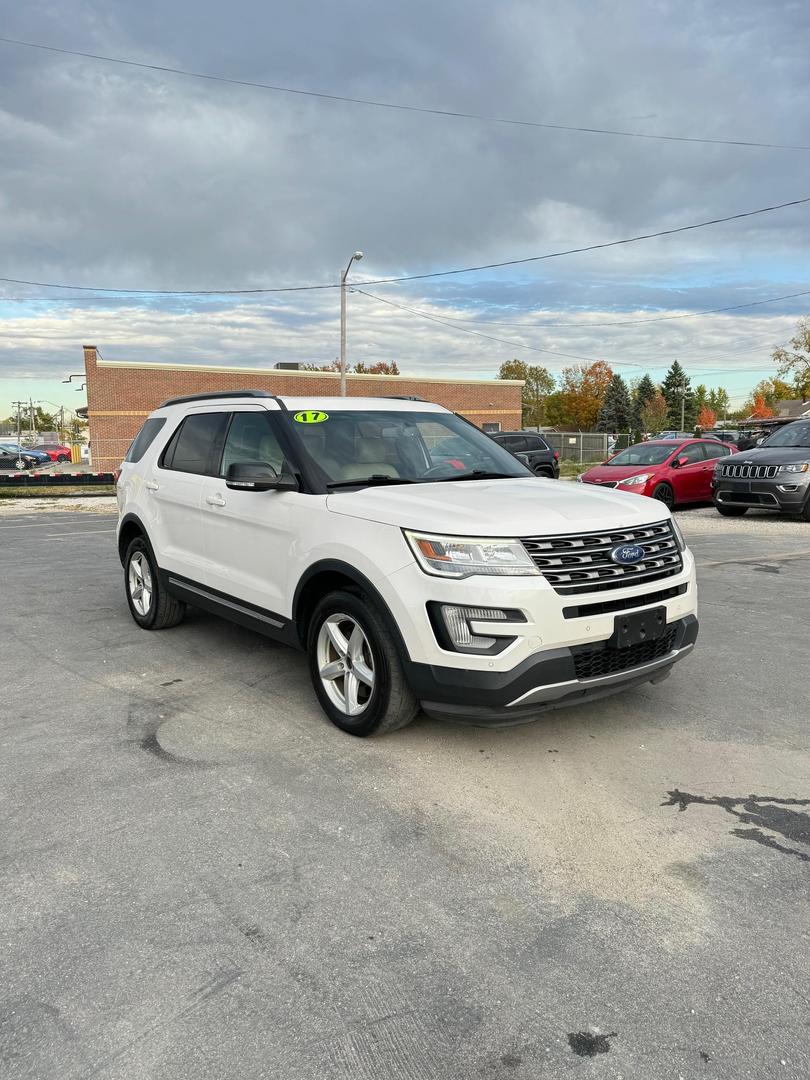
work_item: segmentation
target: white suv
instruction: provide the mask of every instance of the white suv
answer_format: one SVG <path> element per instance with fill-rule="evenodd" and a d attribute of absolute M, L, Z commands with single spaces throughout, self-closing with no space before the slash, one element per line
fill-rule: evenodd
<path fill-rule="evenodd" d="M 471 423 L 437 405 L 411 399 L 374 398 L 283 399 L 258 391 L 173 398 L 154 411 L 133 443 L 118 477 L 118 545 L 131 615 L 143 629 L 162 629 L 180 622 L 188 602 L 307 651 L 314 690 L 329 719 L 349 733 L 365 736 L 402 727 L 422 708 L 433 716 L 490 724 L 523 723 L 549 707 L 581 703 L 643 682 L 658 682 L 693 648 L 697 635 L 695 562 L 666 506 L 651 499 L 539 478 Z"/>

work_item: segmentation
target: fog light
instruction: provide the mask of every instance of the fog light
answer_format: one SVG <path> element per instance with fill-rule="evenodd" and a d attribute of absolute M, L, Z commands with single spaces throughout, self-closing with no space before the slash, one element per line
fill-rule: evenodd
<path fill-rule="evenodd" d="M 506 621 L 507 617 L 506 612 L 500 609 L 465 607 L 442 605 L 442 616 L 452 643 L 458 649 L 466 651 L 471 649 L 484 651 L 493 647 L 499 640 L 495 637 L 490 637 L 473 634 L 470 624 L 472 620 L 479 621 Z"/>

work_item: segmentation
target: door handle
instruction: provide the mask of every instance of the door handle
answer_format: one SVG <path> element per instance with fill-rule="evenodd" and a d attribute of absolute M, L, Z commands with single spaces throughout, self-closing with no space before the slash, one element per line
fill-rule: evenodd
<path fill-rule="evenodd" d="M 206 496 L 205 502 L 212 506 L 224 507 L 226 504 L 226 500 L 222 496 L 217 494 L 217 495 Z"/>
<path fill-rule="evenodd" d="M 159 490 L 159 484 L 153 480 L 149 480 L 151 481 L 146 481 L 145 486 L 147 490 L 151 491 L 155 491 Z"/>

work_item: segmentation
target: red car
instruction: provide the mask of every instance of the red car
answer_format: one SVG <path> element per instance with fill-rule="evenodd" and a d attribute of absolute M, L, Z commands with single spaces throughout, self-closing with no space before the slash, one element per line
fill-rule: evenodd
<path fill-rule="evenodd" d="M 685 440 L 653 440 L 631 446 L 603 463 L 588 470 L 578 478 L 582 482 L 657 498 L 670 508 L 683 503 L 712 502 L 711 483 L 717 459 L 736 452 L 735 446 L 712 439 L 689 439 Z"/>
<path fill-rule="evenodd" d="M 52 461 L 62 463 L 71 461 L 71 448 L 60 444 L 45 444 L 34 447 L 38 450 L 48 454 Z"/>

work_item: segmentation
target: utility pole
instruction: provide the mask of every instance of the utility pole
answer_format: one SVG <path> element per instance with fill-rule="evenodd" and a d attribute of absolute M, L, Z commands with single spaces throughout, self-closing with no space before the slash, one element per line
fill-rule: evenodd
<path fill-rule="evenodd" d="M 16 408 L 17 418 L 17 446 L 21 447 L 22 419 L 22 411 L 25 407 L 26 403 L 20 400 L 12 402 L 12 407 Z M 22 469 L 22 459 L 18 458 L 17 467 Z"/>
<path fill-rule="evenodd" d="M 346 358 L 346 279 L 354 261 L 360 261 L 363 257 L 363 251 L 355 251 L 341 277 L 340 288 L 340 396 L 347 397 Z"/>

